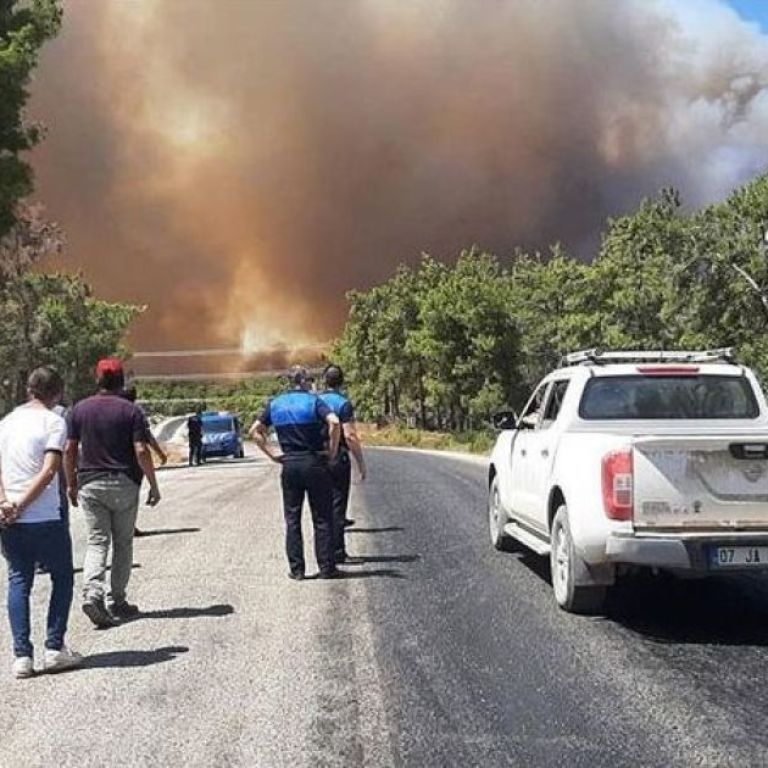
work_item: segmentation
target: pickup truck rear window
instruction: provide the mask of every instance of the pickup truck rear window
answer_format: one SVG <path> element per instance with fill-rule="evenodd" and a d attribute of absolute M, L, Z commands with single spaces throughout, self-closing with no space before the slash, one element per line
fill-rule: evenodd
<path fill-rule="evenodd" d="M 759 417 L 759 407 L 750 383 L 745 377 L 706 375 L 652 376 L 634 375 L 594 377 L 587 382 L 579 408 L 580 418 L 587 420 L 664 420 L 687 419 L 751 419 Z"/>

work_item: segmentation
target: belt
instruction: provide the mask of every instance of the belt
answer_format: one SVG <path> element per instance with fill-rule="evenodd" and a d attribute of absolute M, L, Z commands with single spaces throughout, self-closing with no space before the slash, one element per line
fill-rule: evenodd
<path fill-rule="evenodd" d="M 315 458 L 315 459 L 328 460 L 328 451 L 290 451 L 282 454 L 283 460 Z"/>

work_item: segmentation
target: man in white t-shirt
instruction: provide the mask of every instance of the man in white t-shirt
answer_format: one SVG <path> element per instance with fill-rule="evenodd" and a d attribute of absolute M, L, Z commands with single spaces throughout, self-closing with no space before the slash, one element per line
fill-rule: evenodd
<path fill-rule="evenodd" d="M 33 648 L 30 638 L 30 598 L 37 562 L 44 563 L 50 573 L 52 588 L 48 614 L 44 670 L 58 671 L 78 665 L 83 658 L 67 648 L 64 641 L 73 594 L 73 572 L 72 549 L 68 527 L 62 519 L 58 476 L 66 439 L 66 426 L 62 417 L 51 410 L 60 400 L 63 393 L 63 381 L 53 368 L 41 367 L 31 373 L 28 380 L 29 401 L 12 412 L 0 422 L 0 538 L 9 573 L 8 606 L 15 660 L 12 671 L 17 678 L 28 677 L 34 673 Z"/>

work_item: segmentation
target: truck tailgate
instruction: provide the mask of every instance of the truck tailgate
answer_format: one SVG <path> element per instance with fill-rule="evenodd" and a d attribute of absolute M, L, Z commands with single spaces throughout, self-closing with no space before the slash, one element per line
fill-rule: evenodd
<path fill-rule="evenodd" d="M 639 437 L 633 441 L 634 488 L 634 527 L 639 530 L 709 530 L 768 529 L 768 434 L 759 436 L 733 434 L 714 437 L 685 436 Z"/>

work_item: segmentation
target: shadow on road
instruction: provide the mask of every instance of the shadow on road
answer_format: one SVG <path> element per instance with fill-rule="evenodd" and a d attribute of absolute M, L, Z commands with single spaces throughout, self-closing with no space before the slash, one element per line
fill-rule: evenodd
<path fill-rule="evenodd" d="M 408 578 L 398 570 L 386 568 L 382 568 L 380 569 L 376 569 L 360 571 L 341 571 L 340 580 L 356 579 L 374 577 L 379 577 L 399 579 L 403 579 Z"/>
<path fill-rule="evenodd" d="M 758 576 L 725 576 L 686 580 L 663 573 L 655 576 L 648 572 L 623 578 L 609 590 L 606 609 L 606 618 L 634 633 L 658 643 L 739 646 L 768 646 L 768 579 Z M 512 551 L 518 553 L 517 560 L 551 586 L 549 558 L 535 556 L 521 545 L 517 548 L 514 544 Z"/>
<path fill-rule="evenodd" d="M 690 581 L 661 576 L 655 578 L 649 575 L 624 580 L 610 592 L 608 607 L 608 617 L 630 630 L 660 643 L 677 643 L 746 646 L 768 646 L 768 590 L 765 580 L 743 577 L 719 577 Z"/>
<path fill-rule="evenodd" d="M 78 574 L 83 573 L 83 567 L 77 567 L 73 569 L 73 574 Z M 133 563 L 131 567 L 133 569 L 139 569 L 143 566 L 139 563 Z M 106 569 L 108 571 L 111 569 L 111 565 L 108 565 Z"/>
<path fill-rule="evenodd" d="M 372 533 L 395 532 L 400 532 L 406 530 L 402 527 L 398 526 L 390 526 L 388 527 L 369 528 L 351 527 L 346 529 L 346 533 Z"/>
<path fill-rule="evenodd" d="M 359 555 L 351 556 L 342 565 L 360 565 L 370 563 L 412 563 L 420 560 L 421 556 L 417 554 L 415 555 Z"/>
<path fill-rule="evenodd" d="M 130 621 L 148 619 L 183 619 L 205 617 L 221 617 L 233 614 L 235 611 L 233 606 L 228 604 L 216 604 L 203 608 L 182 607 L 145 611 L 143 611 Z"/>
<path fill-rule="evenodd" d="M 117 651 L 93 654 L 85 657 L 81 669 L 115 668 L 144 667 L 172 660 L 181 654 L 190 651 L 187 646 L 167 646 L 151 650 L 137 650 Z"/>
<path fill-rule="evenodd" d="M 155 536 L 190 533 L 200 532 L 202 528 L 196 527 L 184 527 L 180 528 L 156 529 L 142 529 L 140 534 L 138 534 L 137 538 L 143 538 Z"/>

